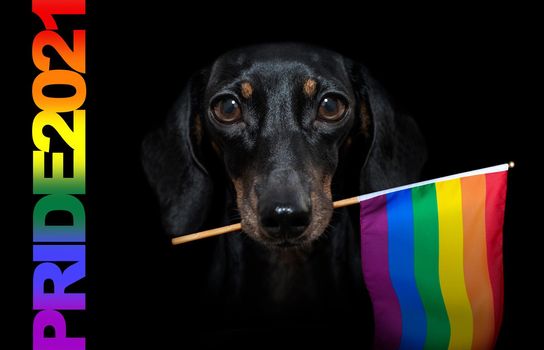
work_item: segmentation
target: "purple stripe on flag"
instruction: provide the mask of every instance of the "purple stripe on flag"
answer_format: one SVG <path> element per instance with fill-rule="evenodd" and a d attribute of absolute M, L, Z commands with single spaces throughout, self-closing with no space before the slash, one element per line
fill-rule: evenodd
<path fill-rule="evenodd" d="M 386 196 L 382 195 L 360 203 L 361 244 L 362 266 L 364 278 L 373 306 L 375 329 L 374 349 L 399 349 L 402 333 L 402 322 L 400 305 L 393 287 L 389 272 L 388 249 L 388 226 L 386 202 Z"/>

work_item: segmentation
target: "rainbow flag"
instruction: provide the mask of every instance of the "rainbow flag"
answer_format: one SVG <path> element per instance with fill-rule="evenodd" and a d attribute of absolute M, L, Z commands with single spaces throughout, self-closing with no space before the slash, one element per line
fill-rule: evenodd
<path fill-rule="evenodd" d="M 505 205 L 507 164 L 479 170 L 360 196 L 361 250 L 363 274 L 372 301 L 375 325 L 374 349 L 492 349 L 497 338 L 502 318 L 503 304 L 502 229 Z"/>

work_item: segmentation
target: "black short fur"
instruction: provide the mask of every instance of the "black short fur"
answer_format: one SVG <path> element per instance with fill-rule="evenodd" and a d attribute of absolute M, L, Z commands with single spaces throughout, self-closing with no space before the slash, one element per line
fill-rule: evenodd
<path fill-rule="evenodd" d="M 424 143 L 414 119 L 398 112 L 383 89 L 370 75 L 364 66 L 329 50 L 295 44 L 273 44 L 235 50 L 220 57 L 212 66 L 197 73 L 187 82 L 179 99 L 163 127 L 151 133 L 143 143 L 143 164 L 151 185 L 156 191 L 163 215 L 163 223 L 167 233 L 174 236 L 240 221 L 233 180 L 248 183 L 247 189 L 268 176 L 276 168 L 286 164 L 303 178 L 332 174 L 331 192 L 334 200 L 417 181 L 426 156 Z M 345 319 L 351 315 L 371 314 L 361 274 L 357 207 L 336 209 L 324 232 L 319 232 L 300 249 L 273 249 L 259 241 L 258 234 L 235 233 L 213 238 L 215 248 L 210 266 L 207 290 L 215 305 L 220 305 L 224 313 L 241 318 L 282 319 L 286 322 L 339 322 L 335 315 Z M 337 126 L 321 125 L 315 126 L 312 115 L 316 102 L 298 93 L 307 78 L 316 79 L 318 88 L 315 99 L 325 90 L 332 89 L 344 95 L 349 108 L 347 119 Z M 240 100 L 248 119 L 243 127 L 217 126 L 211 118 L 210 105 L 215 95 L 225 90 L 237 95 L 241 81 L 250 81 L 253 89 L 250 101 Z"/>

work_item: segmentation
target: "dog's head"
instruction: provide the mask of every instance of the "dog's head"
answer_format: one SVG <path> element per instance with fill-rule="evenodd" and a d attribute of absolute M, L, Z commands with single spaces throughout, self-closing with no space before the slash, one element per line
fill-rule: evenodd
<path fill-rule="evenodd" d="M 366 160 L 360 179 L 360 191 L 376 190 L 416 178 L 425 157 L 418 129 L 410 118 L 397 116 L 382 90 L 361 66 L 331 51 L 292 44 L 258 46 L 230 52 L 217 59 L 214 64 L 191 79 L 165 127 L 150 135 L 144 143 L 144 164 L 149 178 L 157 190 L 164 214 L 164 221 L 171 234 L 178 235 L 199 229 L 208 216 L 213 193 L 218 191 L 210 173 L 210 162 L 219 162 L 233 185 L 244 232 L 258 241 L 273 247 L 305 246 L 319 237 L 329 224 L 333 211 L 331 183 L 337 171 L 342 154 L 355 143 L 366 147 L 355 147 L 354 152 L 360 152 L 358 159 Z"/>

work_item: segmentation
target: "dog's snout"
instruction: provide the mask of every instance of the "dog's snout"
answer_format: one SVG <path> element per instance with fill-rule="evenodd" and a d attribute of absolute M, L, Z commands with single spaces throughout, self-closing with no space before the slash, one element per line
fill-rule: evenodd
<path fill-rule="evenodd" d="M 265 184 L 260 192 L 259 201 L 259 215 L 261 227 L 269 237 L 280 240 L 293 239 L 302 235 L 305 231 L 311 221 L 311 205 L 308 186 L 305 186 L 299 174 L 292 169 L 279 169 L 271 172 Z"/>
<path fill-rule="evenodd" d="M 303 203 L 290 203 L 292 204 L 280 203 L 282 204 L 264 205 L 260 213 L 261 224 L 263 228 L 271 237 L 278 238 L 295 238 L 300 236 L 306 229 L 310 222 L 310 218 L 311 208 Z"/>

